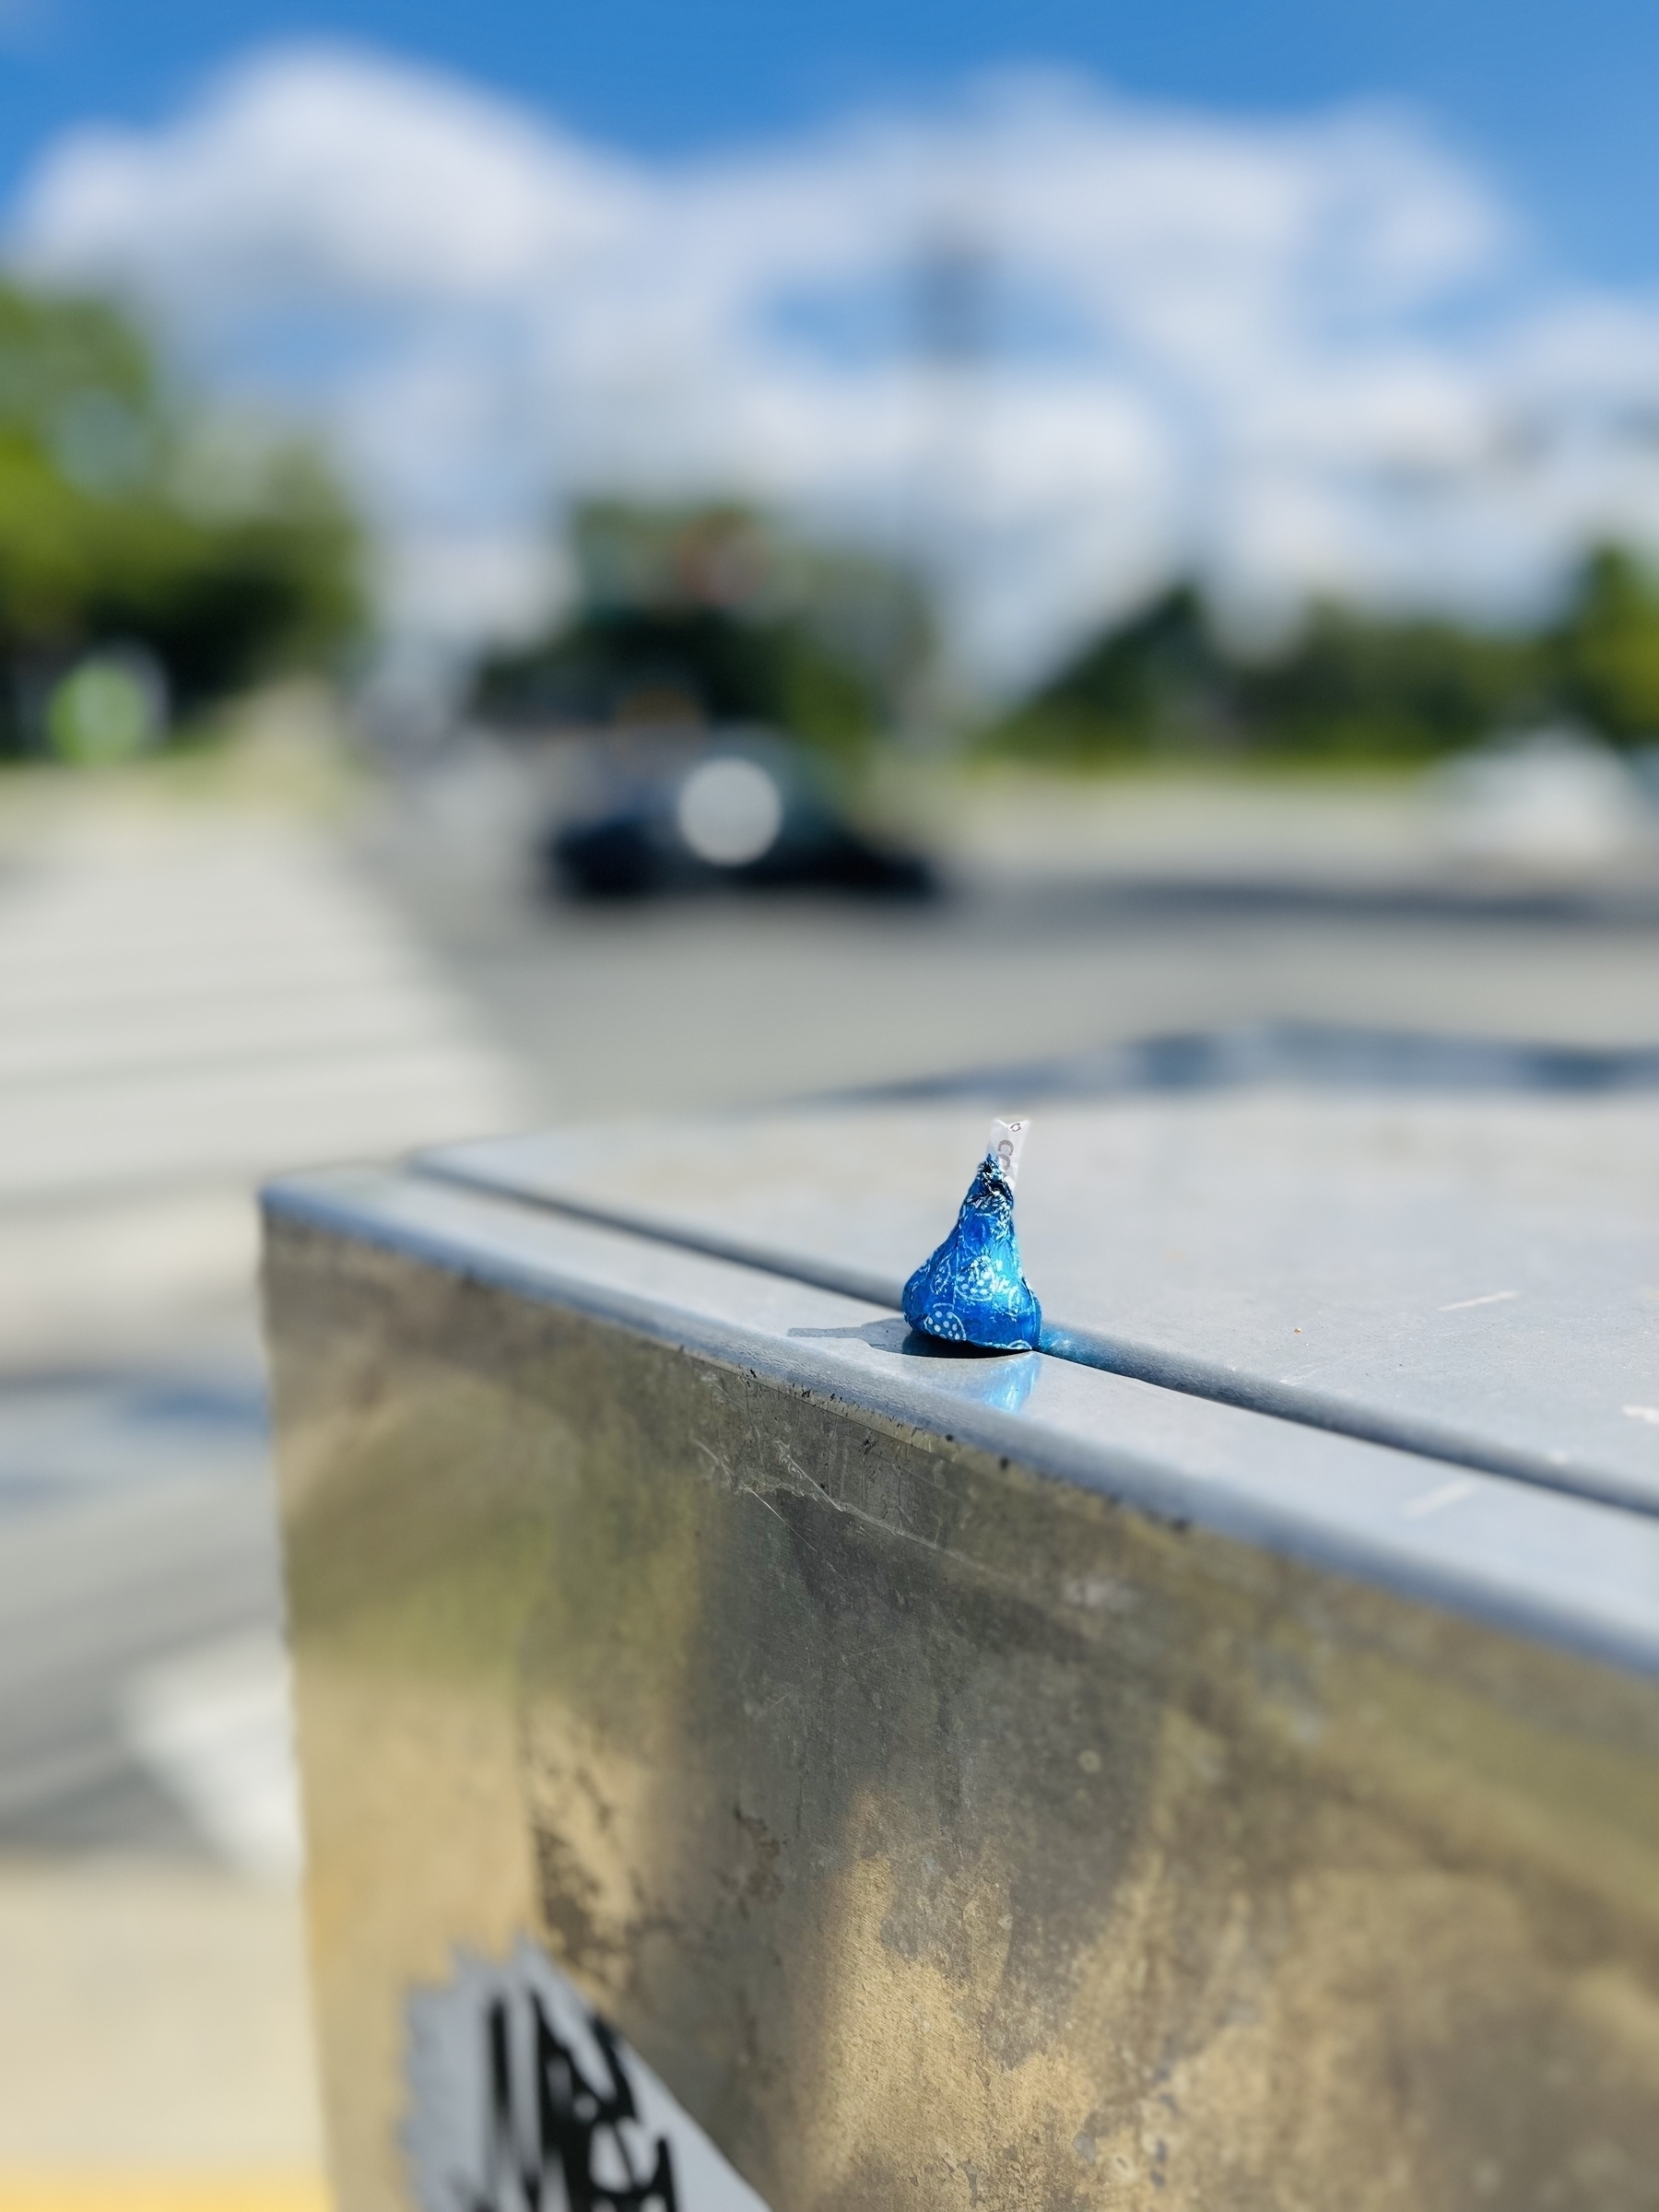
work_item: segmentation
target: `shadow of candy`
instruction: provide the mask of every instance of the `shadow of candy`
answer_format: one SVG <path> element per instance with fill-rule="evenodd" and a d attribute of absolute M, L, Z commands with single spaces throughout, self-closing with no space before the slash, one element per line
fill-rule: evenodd
<path fill-rule="evenodd" d="M 937 1338 L 914 1329 L 900 1315 L 850 1326 L 825 1328 L 794 1327 L 787 1332 L 792 1338 L 861 1342 L 893 1357 L 956 1363 L 963 1371 L 957 1386 L 979 1403 L 1009 1412 L 1019 1411 L 1029 1397 L 1039 1371 L 1038 1356 L 1026 1350 L 1000 1350 Z"/>

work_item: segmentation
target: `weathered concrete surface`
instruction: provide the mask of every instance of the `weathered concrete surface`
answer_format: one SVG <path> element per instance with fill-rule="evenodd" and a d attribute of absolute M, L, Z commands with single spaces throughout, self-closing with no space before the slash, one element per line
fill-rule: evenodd
<path fill-rule="evenodd" d="M 528 1926 L 626 2033 L 779 2212 L 932 2212 L 959 2206 L 1225 2212 L 1633 2212 L 1659 2205 L 1659 1690 L 1628 1677 L 1204 1532 L 1159 1523 L 965 1446 L 397 1255 L 277 1219 L 268 1265 L 311 1841 L 312 1931 L 336 2180 L 345 2212 L 400 2206 L 401 2008 L 411 1985 L 442 1979 L 458 1943 L 498 1955 Z"/>

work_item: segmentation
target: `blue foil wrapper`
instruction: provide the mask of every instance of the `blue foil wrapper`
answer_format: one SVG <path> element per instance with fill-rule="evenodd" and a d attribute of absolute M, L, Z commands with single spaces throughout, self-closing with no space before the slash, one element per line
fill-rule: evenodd
<path fill-rule="evenodd" d="M 974 1176 L 951 1234 L 910 1277 L 903 1291 L 902 1312 L 912 1328 L 940 1339 L 1000 1350 L 1038 1349 L 1041 1324 L 1040 1303 L 1024 1280 L 1014 1223 L 1014 1191 L 996 1157 L 989 1154 Z"/>

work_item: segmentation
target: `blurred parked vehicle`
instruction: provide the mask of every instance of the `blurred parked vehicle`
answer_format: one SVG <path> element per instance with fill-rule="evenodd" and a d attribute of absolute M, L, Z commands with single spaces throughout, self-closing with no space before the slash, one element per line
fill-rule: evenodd
<path fill-rule="evenodd" d="M 635 898 L 728 885 L 751 888 L 817 888 L 889 897 L 925 897 L 935 888 L 933 869 L 922 854 L 872 834 L 850 819 L 838 802 L 818 759 L 805 747 L 761 728 L 626 728 L 586 741 L 575 768 L 571 796 L 544 844 L 543 858 L 553 884 L 567 895 L 591 899 Z"/>
<path fill-rule="evenodd" d="M 1438 803 L 1441 837 L 1459 858 L 1485 868 L 1548 876 L 1581 876 L 1653 851 L 1659 830 L 1653 801 L 1642 779 L 1641 748 L 1619 751 L 1582 727 L 1561 723 L 1505 734 L 1441 763 L 1431 772 L 1429 787 Z"/>

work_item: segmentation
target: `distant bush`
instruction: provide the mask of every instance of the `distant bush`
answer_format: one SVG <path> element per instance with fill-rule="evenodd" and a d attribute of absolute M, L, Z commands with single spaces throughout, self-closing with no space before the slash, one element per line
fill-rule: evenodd
<path fill-rule="evenodd" d="M 501 723 L 540 726 L 685 718 L 769 724 L 845 759 L 858 756 L 876 734 L 903 716 L 907 694 L 932 648 L 926 601 L 908 576 L 869 558 L 782 538 L 749 510 L 732 504 L 663 509 L 606 500 L 579 510 L 570 531 L 579 578 L 578 606 L 572 614 L 530 648 L 490 655 L 478 667 L 474 701 L 479 713 Z"/>
<path fill-rule="evenodd" d="M 149 657 L 175 709 L 185 712 L 276 669 L 324 663 L 356 634 L 364 619 L 360 534 L 321 457 L 304 445 L 208 423 L 164 387 L 151 352 L 128 320 L 102 302 L 41 295 L 0 282 L 0 750 L 20 750 L 43 741 L 53 688 L 89 654 L 106 647 Z"/>
<path fill-rule="evenodd" d="M 1650 571 L 1624 550 L 1606 547 L 1594 553 L 1583 568 L 1564 623 L 1546 640 L 1554 695 L 1562 709 L 1619 743 L 1659 735 L 1659 585 Z"/>
<path fill-rule="evenodd" d="M 1475 742 L 1499 726 L 1535 717 L 1545 702 L 1539 651 L 1535 640 L 1475 632 L 1441 619 L 1382 620 L 1328 605 L 1316 609 L 1294 649 L 1277 659 L 1230 668 L 1241 724 L 1258 745 L 1297 754 L 1390 757 L 1438 752 Z"/>
<path fill-rule="evenodd" d="M 1254 657 L 1225 644 L 1194 588 L 1176 586 L 1134 617 L 1110 627 L 985 735 L 992 750 L 1076 763 L 1165 754 L 1230 753 L 1362 760 L 1423 758 L 1473 743 L 1497 730 L 1559 715 L 1587 723 L 1618 743 L 1659 734 L 1659 583 L 1630 553 L 1605 547 L 1587 558 L 1559 619 L 1527 632 L 1491 632 L 1437 618 L 1389 618 L 1331 604 L 1315 606 L 1294 639 L 1277 653 Z"/>

